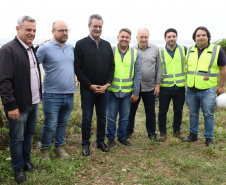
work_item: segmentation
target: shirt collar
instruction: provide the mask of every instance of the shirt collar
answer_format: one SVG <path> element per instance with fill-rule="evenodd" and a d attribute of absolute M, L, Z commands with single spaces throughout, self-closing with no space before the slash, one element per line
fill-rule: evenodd
<path fill-rule="evenodd" d="M 96 43 L 96 41 L 90 34 L 89 36 L 91 39 L 92 40 Z M 99 37 L 98 43 L 99 45 L 100 39 Z"/>
<path fill-rule="evenodd" d="M 142 51 L 146 50 L 146 49 L 151 47 L 151 44 L 149 42 L 147 46 L 145 49 L 141 49 L 139 46 L 139 44 L 137 44 L 136 48 L 142 50 Z"/>
<path fill-rule="evenodd" d="M 56 43 L 54 39 L 53 38 L 49 41 L 54 45 L 58 45 L 62 47 L 60 44 Z M 65 41 L 65 46 L 64 47 L 68 45 L 67 41 L 66 43 Z"/>
<path fill-rule="evenodd" d="M 124 54 L 128 51 L 130 47 L 128 45 L 128 48 L 125 53 L 121 52 L 117 44 L 118 51 L 123 54 Z"/>
<path fill-rule="evenodd" d="M 151 43 L 148 43 L 147 49 L 148 48 L 152 47 L 151 46 Z"/>
<path fill-rule="evenodd" d="M 17 38 L 27 51 L 32 45 L 31 43 L 30 47 L 28 46 L 21 40 L 17 37 Z"/>
<path fill-rule="evenodd" d="M 200 50 L 204 50 L 204 49 L 209 47 L 210 43 L 209 41 L 208 44 L 205 48 L 200 49 L 197 47 L 197 44 L 194 44 L 196 45 L 194 46 Z"/>
<path fill-rule="evenodd" d="M 176 46 L 173 51 L 168 48 L 166 43 L 165 47 L 168 53 L 169 52 L 175 52 L 176 48 L 180 46 L 176 43 Z"/>

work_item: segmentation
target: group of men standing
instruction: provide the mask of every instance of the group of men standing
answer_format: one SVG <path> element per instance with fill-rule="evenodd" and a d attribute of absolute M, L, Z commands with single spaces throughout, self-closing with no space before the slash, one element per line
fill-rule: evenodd
<path fill-rule="evenodd" d="M 80 83 L 81 102 L 82 112 L 82 153 L 85 157 L 90 155 L 90 145 L 91 125 L 94 106 L 96 111 L 97 121 L 97 130 L 96 139 L 97 147 L 104 152 L 110 152 L 109 147 L 117 147 L 115 140 L 117 116 L 119 113 L 117 134 L 118 142 L 126 146 L 132 146 L 128 139 L 134 131 L 135 117 L 139 103 L 142 97 L 146 116 L 146 128 L 149 139 L 156 141 L 163 141 L 167 140 L 166 118 L 170 103 L 173 99 L 174 118 L 173 123 L 173 136 L 185 142 L 189 142 L 198 140 L 199 118 L 199 111 L 201 106 L 204 118 L 206 145 L 214 147 L 213 138 L 215 94 L 223 94 L 226 75 L 226 61 L 224 53 L 220 47 L 210 43 L 210 32 L 204 27 L 198 27 L 193 34 L 193 39 L 197 44 L 189 48 L 177 44 L 177 31 L 172 28 L 166 30 L 164 34 L 166 45 L 163 49 L 159 50 L 157 46 L 149 43 L 149 31 L 145 28 L 139 29 L 137 33 L 137 45 L 130 47 L 131 31 L 127 28 L 122 28 L 117 36 L 118 42 L 117 46 L 112 48 L 110 43 L 100 38 L 102 32 L 103 20 L 99 14 L 89 16 L 88 26 L 90 34 L 76 43 L 75 48 L 66 42 L 68 38 L 69 29 L 64 21 L 54 21 L 52 28 L 53 38 L 34 49 L 32 43 L 35 37 L 36 23 L 33 18 L 26 16 L 20 17 L 16 28 L 17 32 L 15 39 L 3 46 L 0 50 L 0 93 L 6 116 L 9 122 L 10 130 L 10 149 L 15 180 L 19 184 L 27 180 L 24 171 L 36 172 L 38 171 L 32 164 L 30 159 L 32 136 L 36 132 L 38 116 L 38 104 L 42 98 L 43 112 L 45 118 L 41 134 L 41 144 L 40 149 L 42 159 L 50 161 L 50 150 L 54 133 L 54 152 L 63 159 L 70 155 L 64 150 L 66 128 L 73 108 L 74 99 L 73 95 L 76 91 L 75 84 L 75 73 Z M 186 76 L 187 78 L 187 86 L 186 99 L 190 112 L 190 134 L 187 138 L 183 137 L 180 131 L 185 97 L 185 92 Z M 155 99 L 159 96 L 159 112 L 158 119 L 160 136 L 157 140 L 156 133 Z M 42 63 L 45 73 L 42 93 L 41 90 L 41 80 L 39 63 Z M 104 142 L 105 136 L 106 120 L 107 118 L 107 129 L 106 136 L 108 140 L 108 147 Z M 216 91 L 218 71 L 220 70 L 220 82 Z"/>

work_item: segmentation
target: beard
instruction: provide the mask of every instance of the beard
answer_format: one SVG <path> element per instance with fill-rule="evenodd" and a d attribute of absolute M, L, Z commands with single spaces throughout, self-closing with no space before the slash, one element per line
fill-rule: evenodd
<path fill-rule="evenodd" d="M 64 36 L 64 38 L 62 37 L 55 37 L 56 40 L 60 43 L 64 43 L 68 40 L 68 36 Z"/>

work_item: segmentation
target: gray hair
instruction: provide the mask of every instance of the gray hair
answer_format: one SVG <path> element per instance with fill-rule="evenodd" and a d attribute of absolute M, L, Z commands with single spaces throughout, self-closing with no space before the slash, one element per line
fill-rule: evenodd
<path fill-rule="evenodd" d="M 148 33 L 149 36 L 149 30 L 146 28 L 139 28 L 137 31 L 137 36 L 141 30 L 146 30 Z"/>
<path fill-rule="evenodd" d="M 89 27 L 90 26 L 92 22 L 93 17 L 94 18 L 100 20 L 102 20 L 102 24 L 103 22 L 103 21 L 102 17 L 98 14 L 94 14 L 90 16 L 88 22 Z"/>
<path fill-rule="evenodd" d="M 36 24 L 36 20 L 29 16 L 21 16 L 17 21 L 17 26 L 22 27 L 24 21 L 32 22 Z"/>

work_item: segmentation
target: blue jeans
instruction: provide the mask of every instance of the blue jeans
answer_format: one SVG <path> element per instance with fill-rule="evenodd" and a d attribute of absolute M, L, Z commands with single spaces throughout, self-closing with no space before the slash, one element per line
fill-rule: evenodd
<path fill-rule="evenodd" d="M 26 164 L 30 161 L 30 157 L 32 141 L 32 137 L 36 132 L 37 128 L 38 112 L 38 104 L 34 104 L 32 110 L 30 111 L 20 111 L 20 115 L 19 120 L 14 120 L 8 117 L 8 111 L 5 107 L 5 113 L 7 118 L 9 122 L 10 130 L 10 150 L 12 162 L 11 163 L 14 170 L 18 170 L 23 168 L 25 163 Z"/>
<path fill-rule="evenodd" d="M 97 125 L 97 136 L 96 142 L 99 144 L 103 143 L 105 138 L 106 118 L 106 100 L 107 94 L 106 92 L 102 94 L 96 94 L 91 90 L 82 84 L 80 84 L 81 101 L 82 113 L 82 145 L 90 145 L 91 126 L 93 112 L 94 104 L 96 109 Z"/>
<path fill-rule="evenodd" d="M 186 95 L 186 101 L 189 107 L 190 115 L 190 132 L 191 132 L 196 135 L 198 135 L 199 129 L 199 116 L 200 106 L 201 108 L 203 113 L 204 119 L 205 132 L 204 133 L 205 138 L 213 139 L 214 129 L 214 111 L 216 95 L 216 87 L 214 87 L 209 89 L 198 92 L 190 90 L 188 87 Z"/>
<path fill-rule="evenodd" d="M 69 120 L 74 103 L 74 94 L 61 94 L 47 93 L 43 93 L 43 98 L 42 102 L 43 108 L 44 118 L 45 118 L 41 134 L 41 148 L 47 147 L 52 145 L 52 140 L 53 134 L 54 132 L 54 146 L 58 147 L 60 145 L 64 143 L 65 143 L 65 135 L 67 127 L 67 124 Z"/>
<path fill-rule="evenodd" d="M 129 121 L 129 117 L 131 104 L 130 98 L 131 98 L 132 93 L 123 98 L 117 98 L 114 94 L 113 92 L 109 91 L 108 96 L 107 115 L 107 131 L 106 135 L 108 139 L 113 139 L 115 138 L 116 128 L 116 121 L 118 113 L 119 113 L 118 128 L 117 133 L 117 137 L 122 140 L 126 139 L 126 132 Z"/>
<path fill-rule="evenodd" d="M 159 101 L 159 113 L 158 117 L 159 125 L 159 129 L 160 133 L 165 133 L 167 132 L 166 123 L 166 118 L 170 103 L 171 99 L 173 100 L 174 119 L 173 120 L 173 131 L 175 132 L 180 131 L 181 123 L 182 121 L 183 107 L 185 100 L 185 88 L 183 88 L 179 90 L 170 90 L 164 87 L 162 87 L 160 88 Z"/>
<path fill-rule="evenodd" d="M 150 135 L 157 135 L 155 134 L 156 128 L 156 123 L 155 106 L 155 101 L 154 90 L 151 91 L 147 92 L 140 92 L 138 101 L 134 103 L 131 104 L 130 114 L 129 119 L 129 123 L 127 127 L 127 133 L 128 133 L 132 134 L 130 133 L 134 132 L 135 118 L 136 112 L 139 105 L 139 103 L 141 99 L 142 98 L 144 105 L 146 117 L 146 128 L 149 136 Z"/>

